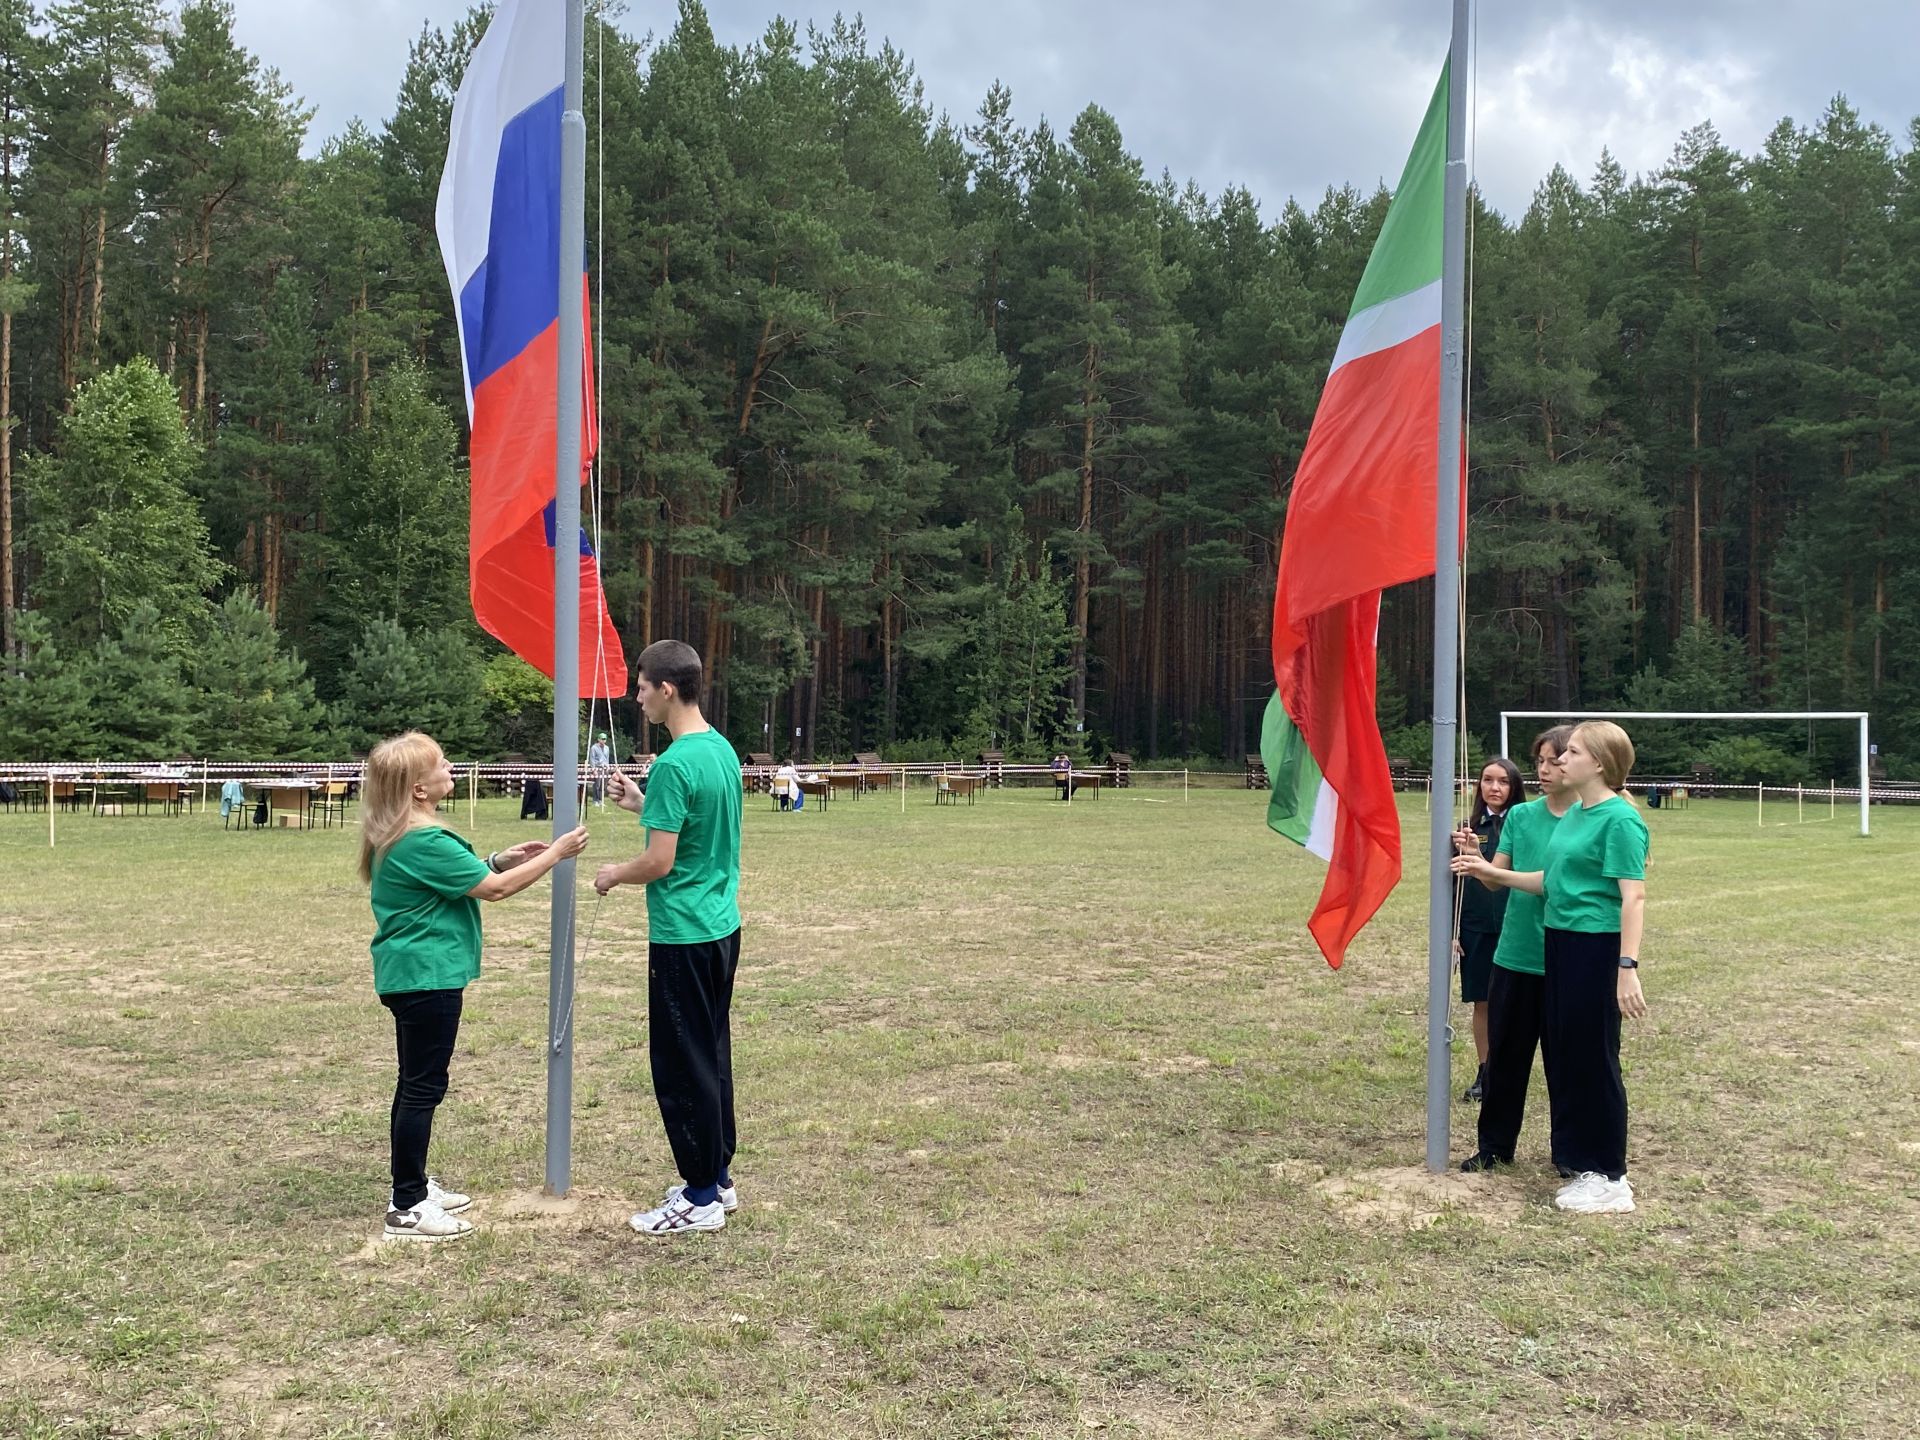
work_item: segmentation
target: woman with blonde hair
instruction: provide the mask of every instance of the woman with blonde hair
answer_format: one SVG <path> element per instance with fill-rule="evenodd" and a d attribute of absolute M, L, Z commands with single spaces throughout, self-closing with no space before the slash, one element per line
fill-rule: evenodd
<path fill-rule="evenodd" d="M 392 1189 L 382 1238 L 399 1241 L 436 1241 L 464 1238 L 474 1227 L 457 1215 L 472 1203 L 470 1197 L 444 1188 L 427 1174 L 426 1161 L 434 1112 L 447 1091 L 449 1063 L 457 1036 L 465 987 L 481 969 L 481 926 L 478 902 L 505 899 L 527 889 L 559 863 L 584 851 L 588 832 L 580 827 L 552 842 L 529 841 L 481 860 L 465 839 L 440 825 L 437 806 L 454 790 L 453 771 L 437 743 L 424 733 L 409 732 L 379 744 L 367 760 L 362 786 L 361 878 L 368 883 L 376 930 L 371 946 L 375 990 L 395 1021 L 398 1076 L 390 1117 Z"/>
<path fill-rule="evenodd" d="M 1575 727 L 1560 756 L 1561 775 L 1578 800 L 1551 833 L 1542 871 L 1511 874 L 1504 883 L 1545 897 L 1545 974 L 1543 1055 L 1546 1063 L 1555 1157 L 1576 1173 L 1555 1199 L 1559 1208 L 1580 1213 L 1625 1213 L 1636 1208 L 1626 1166 L 1628 1105 L 1619 1059 L 1621 1020 L 1648 1014 L 1638 972 L 1645 913 L 1645 867 L 1650 841 L 1647 826 L 1633 805 L 1621 796 L 1635 758 L 1628 733 L 1609 721 L 1590 721 Z M 1454 860 L 1455 873 L 1482 873 L 1472 856 Z"/>

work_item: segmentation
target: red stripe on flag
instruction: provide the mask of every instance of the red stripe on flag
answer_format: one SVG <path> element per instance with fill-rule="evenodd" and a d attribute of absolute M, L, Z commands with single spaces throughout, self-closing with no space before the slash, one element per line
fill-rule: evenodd
<path fill-rule="evenodd" d="M 1291 617 L 1302 618 L 1348 599 L 1432 574 L 1440 348 L 1438 324 L 1400 345 L 1350 361 L 1331 376 L 1320 401 L 1288 502 L 1274 628 L 1276 665 Z"/>
<path fill-rule="evenodd" d="M 544 515 L 535 513 L 518 533 L 474 558 L 472 593 L 476 617 L 482 627 L 551 679 L 554 672 L 553 615 L 554 583 L 554 551 L 546 542 Z M 620 638 L 608 615 L 594 557 L 579 557 L 580 597 L 578 638 L 580 698 L 620 698 L 627 692 L 626 663 Z"/>
<path fill-rule="evenodd" d="M 554 673 L 554 553 L 546 538 L 544 511 L 556 496 L 557 426 L 556 397 L 558 329 L 556 321 L 475 390 L 471 456 L 470 513 L 470 590 L 476 618 L 485 630 L 551 679 Z M 579 697 L 611 699 L 627 692 L 624 651 L 600 585 L 597 556 L 580 558 Z M 592 401 L 592 365 L 590 347 L 584 366 L 583 474 L 597 444 L 597 420 Z"/>
<path fill-rule="evenodd" d="M 1340 968 L 1348 944 L 1371 919 L 1399 881 L 1402 871 L 1401 836 L 1390 771 L 1376 724 L 1376 634 L 1380 597 L 1377 590 L 1310 617 L 1304 624 L 1304 643 L 1293 651 L 1278 678 L 1282 701 L 1321 767 L 1324 778 L 1339 797 L 1329 869 L 1308 927 L 1331 967 Z"/>
<path fill-rule="evenodd" d="M 1272 634 L 1274 672 L 1282 702 L 1338 799 L 1331 862 L 1309 929 L 1330 965 L 1338 969 L 1350 941 L 1378 910 L 1401 876 L 1401 829 L 1376 715 L 1376 638 L 1381 590 L 1432 573 L 1440 350 L 1438 325 L 1398 346 L 1353 360 L 1333 373 L 1322 396 L 1289 500 L 1276 592 Z"/>

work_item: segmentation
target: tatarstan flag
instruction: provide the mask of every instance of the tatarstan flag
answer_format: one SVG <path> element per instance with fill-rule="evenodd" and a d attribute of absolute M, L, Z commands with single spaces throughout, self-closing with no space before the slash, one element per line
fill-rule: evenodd
<path fill-rule="evenodd" d="M 1261 746 L 1272 786 L 1268 824 L 1330 864 L 1309 928 L 1331 967 L 1339 968 L 1349 942 L 1377 911 L 1402 874 L 1400 830 L 1390 774 L 1375 715 L 1376 637 L 1381 590 L 1433 573 L 1441 361 L 1442 267 L 1448 76 L 1442 73 L 1351 308 L 1287 503 L 1271 636 L 1277 690 L 1266 711 Z"/>

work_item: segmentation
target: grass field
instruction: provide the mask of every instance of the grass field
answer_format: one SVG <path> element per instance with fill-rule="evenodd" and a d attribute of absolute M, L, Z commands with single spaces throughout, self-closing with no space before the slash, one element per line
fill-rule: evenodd
<path fill-rule="evenodd" d="M 1261 828 L 1260 796 L 1174 787 L 1059 807 L 1040 791 L 996 793 L 969 809 L 877 797 L 795 817 L 747 807 L 744 957 L 735 1008 L 743 1209 L 722 1235 L 666 1244 L 633 1237 L 620 1222 L 672 1178 L 647 1079 L 643 903 L 637 893 L 583 906 L 574 1200 L 541 1205 L 546 887 L 488 910 L 487 948 L 435 1140 L 436 1172 L 481 1196 L 478 1238 L 436 1250 L 378 1245 L 393 1040 L 369 986 L 367 907 L 342 833 L 223 834 L 216 818 L 67 818 L 50 853 L 44 816 L 0 816 L 0 1436 L 574 1437 L 1413 1436 L 1909 1436 L 1920 1406 L 1920 811 L 1877 811 L 1871 840 L 1839 822 L 1762 830 L 1735 804 L 1655 813 L 1646 985 L 1654 1012 L 1626 1040 L 1638 1214 L 1609 1220 L 1556 1213 L 1539 1084 L 1515 1172 L 1423 1182 L 1424 887 L 1405 885 L 1338 975 L 1315 956 L 1302 928 L 1321 867 Z M 482 803 L 475 839 L 484 851 L 527 835 L 507 802 Z M 600 816 L 590 860 L 624 854 L 635 831 Z M 1457 1105 L 1452 1149 L 1470 1149 L 1472 1110 Z"/>

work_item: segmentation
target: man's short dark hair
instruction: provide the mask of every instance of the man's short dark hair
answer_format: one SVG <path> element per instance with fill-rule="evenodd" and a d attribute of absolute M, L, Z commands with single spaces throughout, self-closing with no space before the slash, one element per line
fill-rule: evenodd
<path fill-rule="evenodd" d="M 654 686 L 672 685 L 681 703 L 697 704 L 701 698 L 703 667 L 700 655 L 690 645 L 678 640 L 661 640 L 650 645 L 641 653 L 638 663 L 639 672 Z"/>

